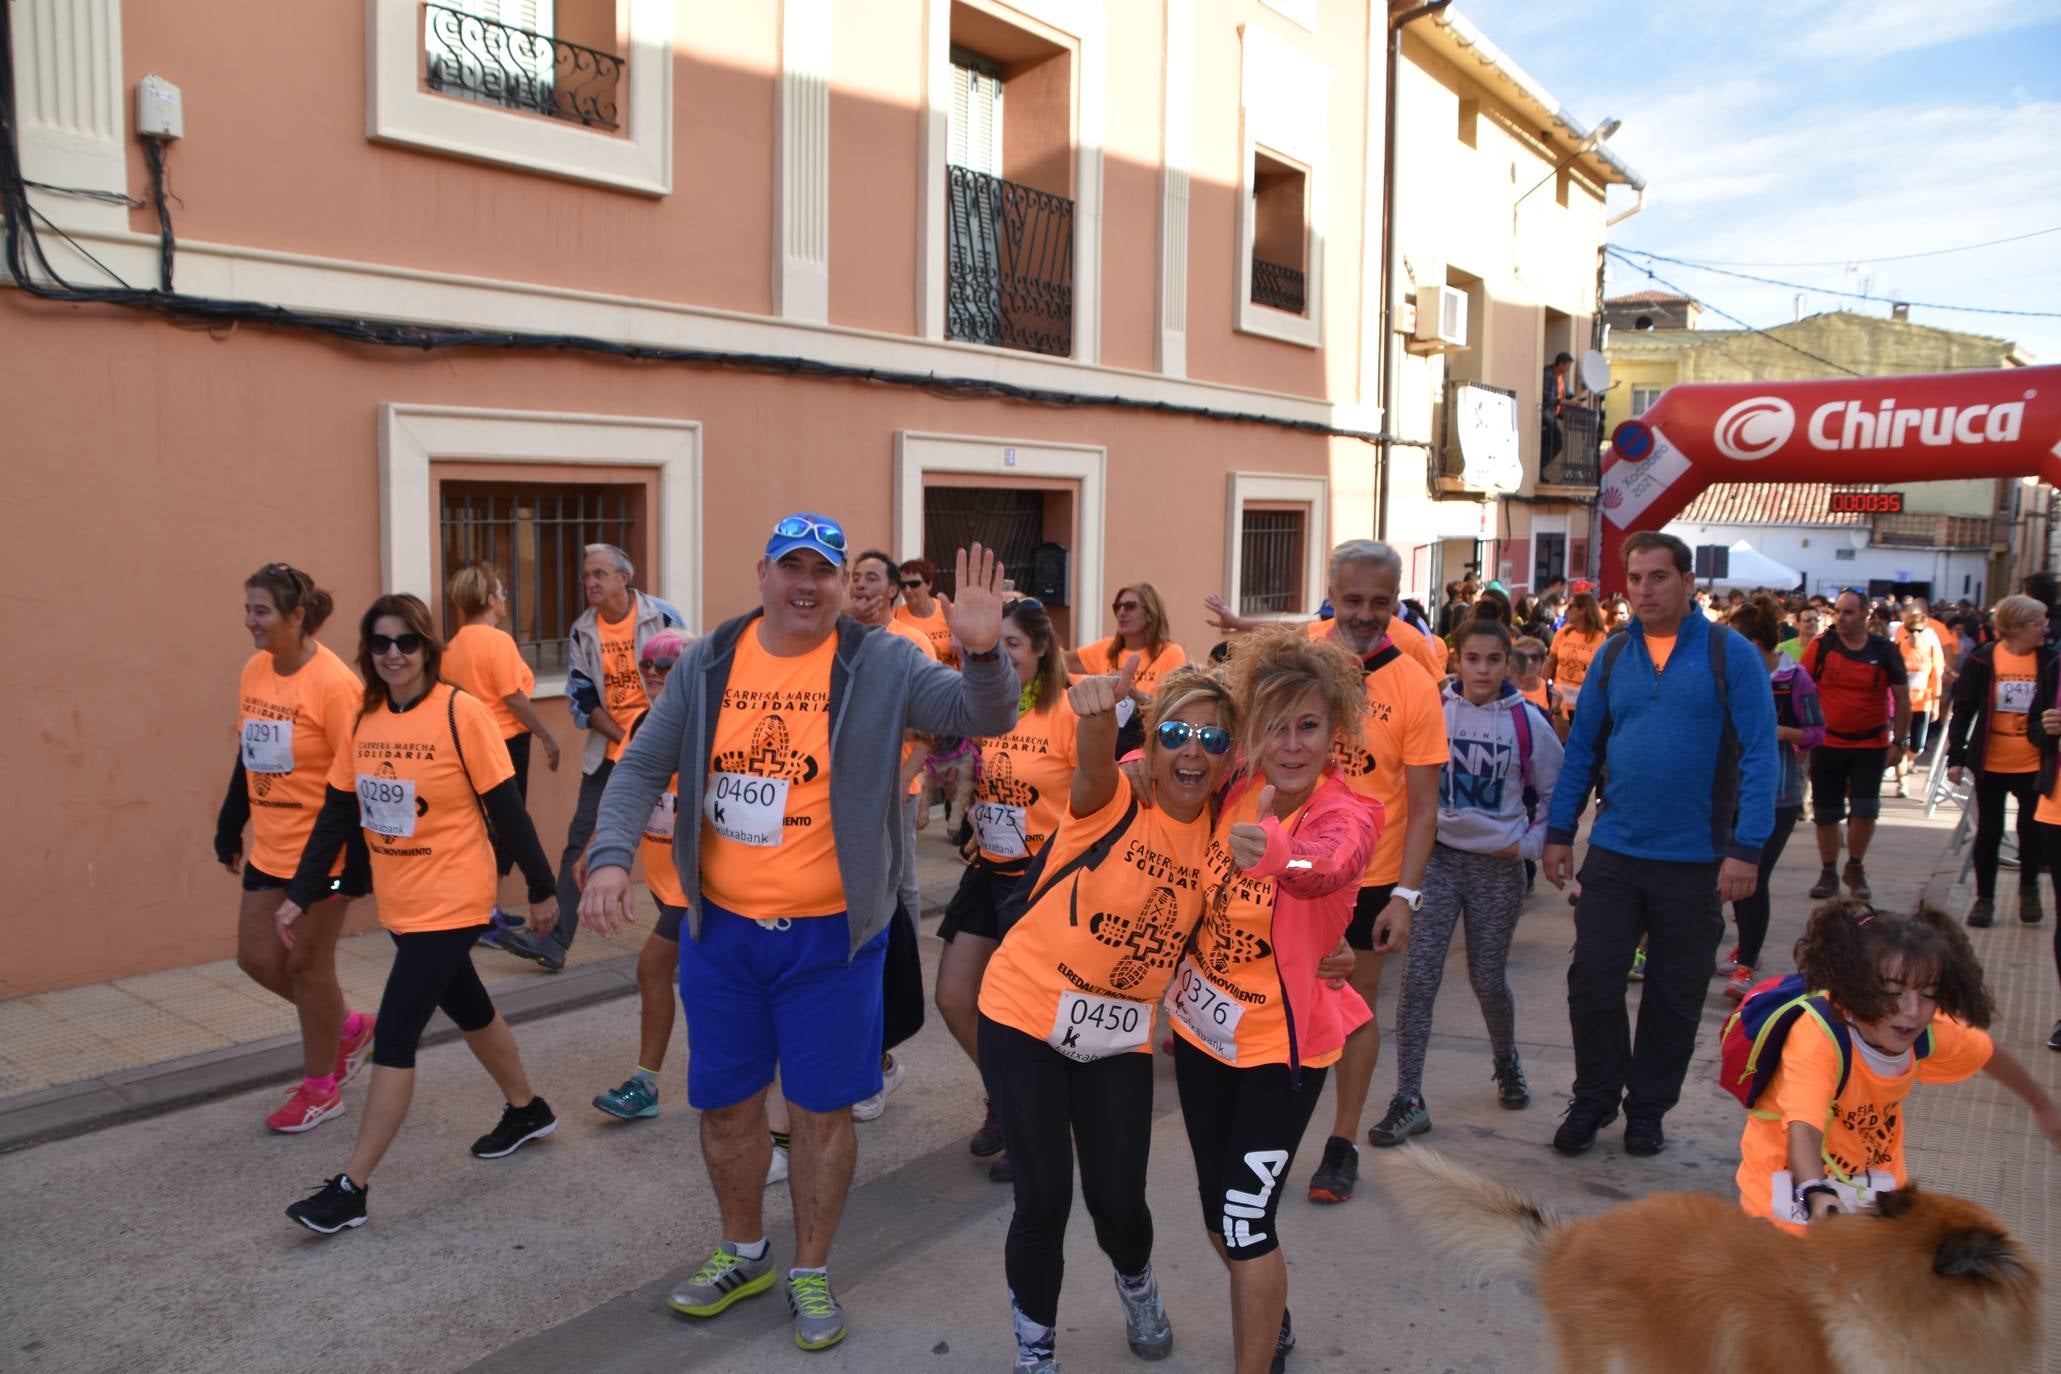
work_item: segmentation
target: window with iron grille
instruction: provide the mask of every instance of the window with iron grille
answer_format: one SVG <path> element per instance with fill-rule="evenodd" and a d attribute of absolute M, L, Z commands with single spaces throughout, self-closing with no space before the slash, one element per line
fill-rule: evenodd
<path fill-rule="evenodd" d="M 1254 223 L 1251 302 L 1295 314 L 1306 314 L 1307 209 L 1308 179 L 1305 170 L 1273 155 L 1255 150 L 1252 181 Z"/>
<path fill-rule="evenodd" d="M 1046 491 L 1018 487 L 988 488 L 943 486 L 927 488 L 924 493 L 924 557 L 939 571 L 934 591 L 955 595 L 955 555 L 976 541 L 992 550 L 1017 586 L 1027 585 L 1034 550 L 1044 540 Z"/>
<path fill-rule="evenodd" d="M 623 57 L 565 39 L 553 31 L 559 0 L 431 0 L 424 4 L 424 85 L 437 94 L 609 130 L 619 128 L 619 102 L 627 64 Z"/>
<path fill-rule="evenodd" d="M 1242 510 L 1240 533 L 1241 546 L 1238 608 L 1241 615 L 1291 614 L 1303 610 L 1308 510 L 1247 507 Z"/>
<path fill-rule="evenodd" d="M 1721 579 L 1729 576 L 1729 560 L 1730 548 L 1726 546 L 1699 545 L 1694 550 L 1694 574 L 1697 578 L 1705 580 Z"/>
<path fill-rule="evenodd" d="M 538 483 L 446 480 L 440 483 L 442 568 L 446 577 L 473 560 L 493 563 L 508 591 L 509 630 L 527 661 L 541 677 L 567 671 L 568 631 L 586 606 L 581 576 L 585 545 L 605 542 L 624 549 L 643 568 L 642 485 L 594 483 Z M 442 614 L 447 636 L 459 627 L 457 612 L 445 599 Z"/>

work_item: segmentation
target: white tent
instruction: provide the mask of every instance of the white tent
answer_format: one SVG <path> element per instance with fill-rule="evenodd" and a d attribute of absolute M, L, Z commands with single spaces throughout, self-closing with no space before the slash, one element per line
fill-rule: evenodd
<path fill-rule="evenodd" d="M 1761 589 L 1784 592 L 1797 588 L 1804 581 L 1802 573 L 1756 550 L 1747 540 L 1741 539 L 1730 546 L 1728 560 L 1729 567 L 1726 575 L 1709 579 L 1713 586 L 1728 588 L 1735 587 L 1748 590 Z"/>

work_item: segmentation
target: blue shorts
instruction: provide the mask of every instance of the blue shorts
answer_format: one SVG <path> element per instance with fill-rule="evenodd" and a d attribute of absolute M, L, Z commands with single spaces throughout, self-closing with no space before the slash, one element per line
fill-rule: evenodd
<path fill-rule="evenodd" d="M 885 927 L 853 955 L 846 914 L 762 923 L 719 907 L 703 895 L 700 935 L 681 943 L 680 990 L 687 1023 L 689 1105 L 698 1110 L 721 1109 L 747 1100 L 771 1083 L 777 1066 L 785 1099 L 805 1110 L 827 1114 L 882 1091 L 883 976 L 889 933 Z"/>

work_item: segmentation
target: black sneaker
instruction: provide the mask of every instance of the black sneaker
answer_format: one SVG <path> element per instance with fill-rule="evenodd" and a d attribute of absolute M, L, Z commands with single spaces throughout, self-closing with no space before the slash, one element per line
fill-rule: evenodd
<path fill-rule="evenodd" d="M 566 962 L 566 949 L 549 936 L 539 936 L 532 931 L 525 929 L 502 932 L 498 946 L 506 952 L 536 963 L 546 971 L 553 973 L 563 972 Z"/>
<path fill-rule="evenodd" d="M 2039 924 L 2044 917 L 2040 895 L 2036 886 L 2026 885 L 2021 886 L 2018 905 L 2018 913 L 2021 923 L 2029 925 Z"/>
<path fill-rule="evenodd" d="M 1325 1203 L 1344 1203 L 1352 1198 L 1358 1175 L 1358 1151 L 1349 1139 L 1333 1136 L 1326 1139 L 1322 1161 L 1310 1180 L 1308 1195 L 1311 1201 Z"/>
<path fill-rule="evenodd" d="M 1978 897 L 1970 907 L 1966 920 L 1968 926 L 1974 928 L 1990 928 L 1994 922 L 1994 904 L 1992 899 Z"/>
<path fill-rule="evenodd" d="M 1528 1084 L 1518 1056 L 1514 1051 L 1509 1057 L 1494 1059 L 1493 1075 L 1497 1085 L 1498 1104 L 1505 1109 L 1514 1110 L 1525 1108 L 1529 1101 Z"/>
<path fill-rule="evenodd" d="M 1277 1339 L 1275 1352 L 1269 1367 L 1269 1374 L 1283 1374 L 1287 1355 L 1294 1349 L 1296 1343 L 1289 1312 L 1285 1309 Z"/>
<path fill-rule="evenodd" d="M 1628 1117 L 1624 1134 L 1624 1148 L 1627 1155 L 1648 1156 L 1656 1155 L 1665 1149 L 1666 1143 L 1660 1119 L 1645 1117 Z"/>
<path fill-rule="evenodd" d="M 1431 1129 L 1431 1122 L 1425 1102 L 1421 1096 L 1398 1093 L 1392 1097 L 1385 1115 L 1368 1133 L 1369 1143 L 1377 1147 L 1386 1148 L 1402 1145 L 1412 1136 L 1423 1134 Z"/>
<path fill-rule="evenodd" d="M 1837 871 L 1831 866 L 1822 867 L 1818 881 L 1809 889 L 1808 896 L 1816 900 L 1824 900 L 1837 895 L 1839 884 Z"/>
<path fill-rule="evenodd" d="M 507 1156 L 527 1142 L 550 1135 L 556 1130 L 557 1121 L 545 1100 L 537 1096 L 525 1107 L 506 1106 L 499 1122 L 493 1130 L 472 1144 L 471 1152 L 477 1159 L 495 1159 Z"/>
<path fill-rule="evenodd" d="M 2061 1053 L 2061 1021 L 2057 1021 L 2053 1031 L 2046 1043 L 2049 1049 Z"/>
<path fill-rule="evenodd" d="M 1563 1122 L 1556 1132 L 1552 1143 L 1555 1150 L 1567 1156 L 1581 1155 L 1592 1147 L 1600 1129 L 1617 1118 L 1618 1112 L 1614 1107 L 1605 1109 L 1578 1098 L 1572 1100 L 1563 1115 Z"/>
<path fill-rule="evenodd" d="M 978 1158 L 989 1158 L 1002 1152 L 1005 1146 L 1002 1128 L 990 1107 L 987 1112 L 984 1123 L 971 1139 L 968 1147 L 971 1154 Z"/>
<path fill-rule="evenodd" d="M 1844 869 L 1843 880 L 1852 898 L 1862 901 L 1871 901 L 1872 891 L 1867 881 L 1865 869 L 1861 862 L 1849 860 Z"/>
<path fill-rule="evenodd" d="M 321 1189 L 308 1198 L 290 1205 L 285 1214 L 295 1222 L 319 1234 L 332 1235 L 342 1230 L 359 1227 L 365 1223 L 367 1215 L 366 1201 L 369 1189 L 354 1186 L 345 1174 L 339 1174 L 326 1182 Z"/>
<path fill-rule="evenodd" d="M 994 1158 L 989 1167 L 988 1174 L 991 1182 L 1002 1184 L 1012 1184 L 1014 1177 L 1013 1166 L 1007 1154 L 1003 1153 Z"/>

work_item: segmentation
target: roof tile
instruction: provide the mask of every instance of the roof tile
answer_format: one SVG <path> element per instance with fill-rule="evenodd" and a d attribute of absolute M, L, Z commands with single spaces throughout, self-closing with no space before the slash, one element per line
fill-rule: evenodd
<path fill-rule="evenodd" d="M 1880 490 L 1877 484 L 1771 483 L 1716 483 L 1697 496 L 1675 520 L 1686 523 L 1772 525 L 1869 526 L 1870 516 L 1860 513 L 1830 513 L 1829 496 L 1835 490 Z"/>

